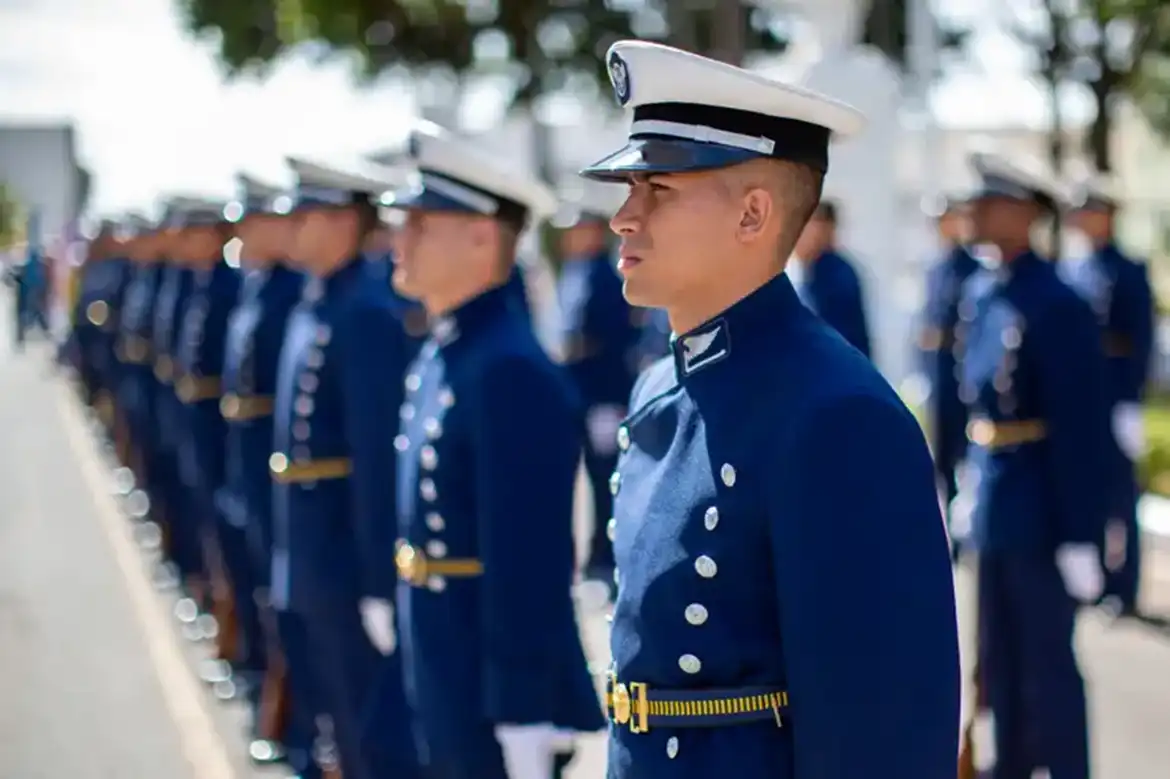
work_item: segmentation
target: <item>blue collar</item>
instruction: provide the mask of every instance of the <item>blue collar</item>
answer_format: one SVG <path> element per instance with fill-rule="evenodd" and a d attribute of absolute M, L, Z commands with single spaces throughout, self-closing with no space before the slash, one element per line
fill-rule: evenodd
<path fill-rule="evenodd" d="M 457 341 L 463 333 L 469 333 L 483 329 L 484 325 L 514 309 L 514 293 L 510 283 L 506 282 L 482 293 L 451 312 L 434 320 L 431 327 L 431 334 L 441 348 Z"/>
<path fill-rule="evenodd" d="M 805 311 L 787 275 L 781 273 L 736 303 L 719 315 L 686 333 L 671 338 L 671 347 L 679 380 L 685 383 L 689 377 L 728 360 L 732 355 L 732 343 L 750 359 L 754 342 L 762 338 L 772 337 L 794 317 Z"/>

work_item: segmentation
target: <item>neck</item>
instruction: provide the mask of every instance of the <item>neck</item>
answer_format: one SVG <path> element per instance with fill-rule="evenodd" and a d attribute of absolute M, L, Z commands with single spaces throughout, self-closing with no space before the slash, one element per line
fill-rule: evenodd
<path fill-rule="evenodd" d="M 1112 234 L 1107 234 L 1107 235 L 1092 239 L 1092 245 L 1095 250 L 1099 251 L 1108 247 L 1113 244 L 1114 238 Z"/>
<path fill-rule="evenodd" d="M 345 253 L 335 254 L 324 259 L 318 260 L 312 260 L 306 263 L 306 267 L 309 268 L 312 274 L 321 278 L 326 278 L 334 274 L 350 261 L 356 254 L 356 252 L 347 252 Z"/>
<path fill-rule="evenodd" d="M 667 307 L 668 318 L 673 332 L 679 334 L 688 332 L 713 319 L 739 301 L 751 294 L 778 275 L 783 270 L 767 263 L 759 272 L 720 287 L 707 287 L 702 290 L 702 299 L 686 302 L 680 305 Z"/>
<path fill-rule="evenodd" d="M 1031 249 L 1030 240 L 1026 239 L 999 241 L 994 243 L 1000 254 L 1001 261 L 1005 263 L 1011 262 Z"/>
<path fill-rule="evenodd" d="M 446 290 L 442 294 L 428 295 L 423 302 L 424 306 L 431 317 L 437 317 L 445 315 L 461 307 L 470 301 L 482 295 L 507 283 L 508 277 L 495 275 L 485 281 L 458 289 Z"/>
<path fill-rule="evenodd" d="M 212 257 L 214 258 L 205 258 L 190 260 L 188 264 L 195 270 L 207 270 L 212 268 L 216 265 L 218 258 Z"/>
<path fill-rule="evenodd" d="M 276 263 L 276 258 L 249 258 L 243 261 L 243 263 L 247 268 L 255 270 L 267 270 L 273 267 Z"/>
<path fill-rule="evenodd" d="M 829 247 L 827 246 L 823 246 L 814 249 L 809 252 L 809 256 L 806 257 L 802 256 L 799 258 L 803 265 L 810 266 L 814 264 L 828 251 Z"/>

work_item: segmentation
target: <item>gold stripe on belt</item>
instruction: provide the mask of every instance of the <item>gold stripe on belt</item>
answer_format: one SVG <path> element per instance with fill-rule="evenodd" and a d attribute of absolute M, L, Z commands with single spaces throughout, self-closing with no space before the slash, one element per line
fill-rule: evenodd
<path fill-rule="evenodd" d="M 429 558 L 422 549 L 400 539 L 397 543 L 395 562 L 399 578 L 415 587 L 424 587 L 431 576 L 455 578 L 474 578 L 483 574 L 483 565 L 480 560 L 472 558 Z"/>
<path fill-rule="evenodd" d="M 202 377 L 186 375 L 176 381 L 176 392 L 180 400 L 185 404 L 192 404 L 215 399 L 220 397 L 222 390 L 221 378 L 217 376 L 211 377 Z"/>
<path fill-rule="evenodd" d="M 939 328 L 933 327 L 924 327 L 919 335 L 918 342 L 918 347 L 923 351 L 941 351 L 945 349 L 950 349 L 954 344 L 953 334 L 950 330 L 945 331 Z"/>
<path fill-rule="evenodd" d="M 1048 433 L 1044 421 L 1040 419 L 995 421 L 984 418 L 970 420 L 967 426 L 967 438 L 973 443 L 994 450 L 1038 442 L 1047 438 Z"/>
<path fill-rule="evenodd" d="M 151 343 L 144 338 L 136 335 L 126 335 L 121 339 L 117 352 L 117 357 L 125 364 L 143 365 L 150 363 L 151 359 Z"/>
<path fill-rule="evenodd" d="M 270 474 L 275 482 L 285 484 L 313 482 L 346 478 L 352 473 L 352 460 L 348 458 L 326 458 L 302 461 L 290 461 L 285 454 L 278 452 L 272 454 L 269 459 Z"/>
<path fill-rule="evenodd" d="M 228 393 L 221 399 L 220 406 L 221 415 L 228 421 L 247 421 L 272 415 L 274 406 L 273 398 L 265 396 L 241 396 L 234 393 Z"/>
<path fill-rule="evenodd" d="M 154 365 L 154 374 L 157 380 L 164 384 L 170 384 L 174 375 L 174 368 L 173 363 L 169 356 L 165 355 L 159 355 L 156 359 Z"/>

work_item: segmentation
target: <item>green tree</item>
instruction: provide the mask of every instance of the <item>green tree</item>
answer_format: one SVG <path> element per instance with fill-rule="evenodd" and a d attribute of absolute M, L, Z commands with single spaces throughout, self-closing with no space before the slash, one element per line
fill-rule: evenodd
<path fill-rule="evenodd" d="M 783 10 L 769 10 L 736 0 L 652 0 L 618 3 L 608 0 L 374 0 L 177 0 L 188 31 L 217 39 L 219 57 L 229 77 L 246 72 L 261 73 L 291 48 L 314 49 L 323 55 L 340 50 L 358 53 L 364 76 L 371 77 L 405 68 L 448 70 L 457 75 L 506 67 L 517 76 L 516 102 L 529 103 L 543 93 L 579 83 L 579 76 L 590 75 L 602 86 L 608 81 L 602 56 L 612 41 L 629 36 L 663 41 L 738 64 L 748 52 L 781 52 L 789 45 L 790 15 Z M 907 60 L 907 0 L 872 0 L 865 28 L 865 42 L 878 46 L 900 65 Z M 944 46 L 955 48 L 964 41 L 965 30 L 941 29 Z"/>
<path fill-rule="evenodd" d="M 1117 100 L 1125 96 L 1132 98 L 1159 131 L 1170 137 L 1170 3 L 1160 0 L 1043 0 L 1037 3 L 1021 3 L 1008 23 L 1011 30 L 1035 55 L 1038 68 L 1054 97 L 1061 84 L 1082 83 L 1092 95 L 1096 111 L 1085 140 L 1085 152 L 1101 171 L 1112 170 L 1110 145 Z M 1059 109 L 1053 96 L 1054 120 L 1053 155 L 1063 152 L 1058 131 Z"/>
<path fill-rule="evenodd" d="M 21 236 L 23 232 L 23 219 L 21 206 L 12 191 L 5 182 L 0 181 L 0 248 L 8 247 L 15 243 Z"/>

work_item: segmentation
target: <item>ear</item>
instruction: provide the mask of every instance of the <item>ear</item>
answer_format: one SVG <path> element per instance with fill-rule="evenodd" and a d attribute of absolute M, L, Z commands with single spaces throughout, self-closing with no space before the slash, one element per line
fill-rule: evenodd
<path fill-rule="evenodd" d="M 765 189 L 758 187 L 753 187 L 745 192 L 741 200 L 741 204 L 739 222 L 737 226 L 736 237 L 742 243 L 750 243 L 760 239 L 763 235 L 775 212 L 775 205 L 772 195 Z"/>

